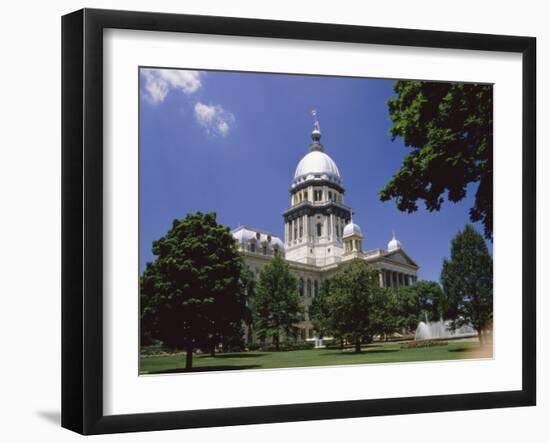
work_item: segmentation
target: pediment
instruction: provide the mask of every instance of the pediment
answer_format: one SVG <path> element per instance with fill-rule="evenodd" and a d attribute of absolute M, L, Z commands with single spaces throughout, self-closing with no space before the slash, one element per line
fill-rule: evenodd
<path fill-rule="evenodd" d="M 393 261 L 411 266 L 416 267 L 418 267 L 417 263 L 402 249 L 398 249 L 398 250 L 386 253 L 386 258 L 387 258 Z"/>

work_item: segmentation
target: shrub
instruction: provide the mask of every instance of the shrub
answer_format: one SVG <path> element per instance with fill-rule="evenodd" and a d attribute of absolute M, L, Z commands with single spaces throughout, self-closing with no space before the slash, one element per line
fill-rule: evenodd
<path fill-rule="evenodd" d="M 279 351 L 287 351 L 304 350 L 313 349 L 316 343 L 312 342 L 282 342 L 279 346 Z M 262 344 L 258 343 L 254 343 L 256 344 L 251 344 L 247 347 L 249 351 L 254 351 L 275 352 L 276 350 L 275 344 L 269 343 Z"/>
<path fill-rule="evenodd" d="M 401 349 L 405 349 L 420 348 L 438 346 L 444 346 L 448 344 L 448 341 L 444 340 L 436 340 L 428 339 L 426 340 L 415 340 L 405 343 L 401 345 Z"/>

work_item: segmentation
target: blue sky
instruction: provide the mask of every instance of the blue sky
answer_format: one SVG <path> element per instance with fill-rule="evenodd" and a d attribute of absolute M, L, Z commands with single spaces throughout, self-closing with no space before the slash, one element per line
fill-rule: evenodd
<path fill-rule="evenodd" d="M 364 236 L 364 249 L 385 247 L 394 229 L 405 250 L 420 264 L 419 279 L 439 280 L 442 259 L 449 256 L 451 238 L 469 222 L 468 215 L 476 185 L 470 186 L 467 198 L 458 203 L 445 202 L 440 212 L 427 212 L 421 202 L 419 212 L 408 214 L 397 211 L 394 201 L 380 202 L 378 192 L 399 168 L 407 149 L 399 138 L 392 142 L 388 132 L 391 125 L 386 102 L 394 93 L 392 89 L 393 80 L 208 71 L 141 69 L 140 74 L 140 270 L 152 259 L 151 242 L 165 234 L 174 219 L 196 211 L 216 211 L 219 222 L 233 228 L 242 224 L 270 231 L 284 238 L 282 213 L 289 205 L 289 189 L 297 163 L 308 151 L 312 126 L 311 109 L 317 109 L 326 153 L 338 164 L 346 188 L 345 204 L 354 209 L 354 221 L 361 226 Z M 475 228 L 481 232 L 482 226 L 476 223 Z"/>

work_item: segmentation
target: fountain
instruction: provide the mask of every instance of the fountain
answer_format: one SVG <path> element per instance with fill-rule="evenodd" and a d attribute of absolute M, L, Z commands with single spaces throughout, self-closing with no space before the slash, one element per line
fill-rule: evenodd
<path fill-rule="evenodd" d="M 421 321 L 418 325 L 415 334 L 415 340 L 442 339 L 464 338 L 467 337 L 477 336 L 477 331 L 469 325 L 464 325 L 454 330 L 450 329 L 451 320 L 442 320 L 435 322 L 431 322 L 427 321 Z"/>

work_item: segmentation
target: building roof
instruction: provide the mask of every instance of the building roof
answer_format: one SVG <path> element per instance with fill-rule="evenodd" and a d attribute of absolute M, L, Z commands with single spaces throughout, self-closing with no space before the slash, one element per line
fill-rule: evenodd
<path fill-rule="evenodd" d="M 239 226 L 231 231 L 231 233 L 235 239 L 239 244 L 244 244 L 253 241 L 260 243 L 260 244 L 265 243 L 273 246 L 277 245 L 282 252 L 284 249 L 284 242 L 277 236 L 267 231 L 261 230 L 246 226 Z"/>

